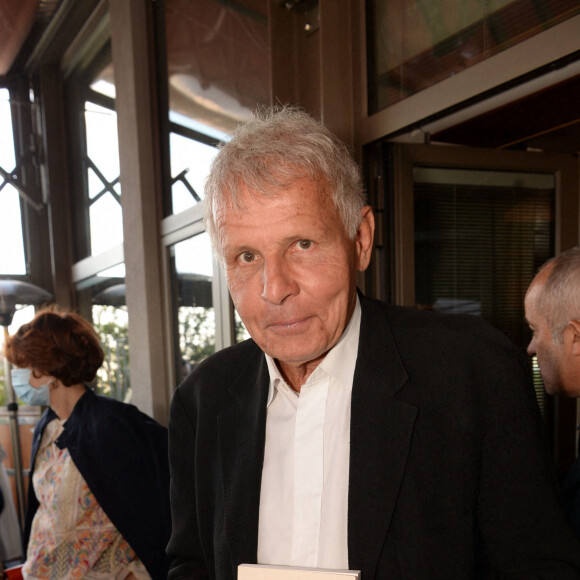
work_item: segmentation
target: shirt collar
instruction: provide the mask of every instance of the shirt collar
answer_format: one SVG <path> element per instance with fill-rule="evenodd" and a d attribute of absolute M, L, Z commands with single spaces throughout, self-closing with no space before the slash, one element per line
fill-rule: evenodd
<path fill-rule="evenodd" d="M 357 357 L 360 332 L 361 312 L 360 302 L 357 294 L 355 307 L 349 323 L 337 343 L 327 354 L 309 378 L 307 382 L 318 377 L 322 373 L 329 375 L 332 379 L 352 391 L 352 386 Z M 270 379 L 267 406 L 272 402 L 280 381 L 286 384 L 273 358 L 265 353 Z"/>

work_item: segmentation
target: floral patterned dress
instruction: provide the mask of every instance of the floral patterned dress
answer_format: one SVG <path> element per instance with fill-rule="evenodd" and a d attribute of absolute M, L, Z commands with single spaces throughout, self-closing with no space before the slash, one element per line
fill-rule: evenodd
<path fill-rule="evenodd" d="M 25 579 L 34 580 L 59 580 L 83 578 L 88 580 L 107 579 L 122 580 L 132 573 L 140 580 L 150 580 L 150 576 L 141 562 L 99 505 L 71 458 L 67 449 L 60 449 L 54 442 L 64 428 L 64 423 L 55 418 L 46 426 L 37 456 L 32 483 L 40 505 L 33 520 L 26 561 L 22 571 Z"/>

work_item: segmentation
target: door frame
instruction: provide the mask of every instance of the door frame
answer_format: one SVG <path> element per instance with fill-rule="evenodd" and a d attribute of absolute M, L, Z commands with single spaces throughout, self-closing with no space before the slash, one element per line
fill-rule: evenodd
<path fill-rule="evenodd" d="M 555 216 L 555 254 L 578 244 L 579 205 L 578 200 L 578 162 L 576 158 L 566 155 L 521 151 L 506 151 L 433 145 L 401 144 L 393 144 L 393 180 L 392 178 L 394 221 L 393 225 L 395 272 L 395 300 L 397 304 L 413 306 L 415 302 L 414 257 L 413 166 L 466 169 L 550 173 L 554 174 L 556 183 Z"/>

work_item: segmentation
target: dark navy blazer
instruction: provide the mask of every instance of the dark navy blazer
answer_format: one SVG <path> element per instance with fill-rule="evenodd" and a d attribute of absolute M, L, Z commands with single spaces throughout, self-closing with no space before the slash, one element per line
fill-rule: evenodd
<path fill-rule="evenodd" d="M 453 316 L 390 306 L 361 296 L 361 333 L 352 394 L 348 520 L 348 567 L 361 570 L 363 580 L 580 579 L 580 548 L 565 518 L 525 355 L 506 337 L 475 316 Z M 169 578 L 233 580 L 240 563 L 256 563 L 261 477 L 263 462 L 269 377 L 264 354 L 251 339 L 214 355 L 199 365 L 174 393 L 169 428 L 173 529 L 168 551 L 172 560 Z"/>
<path fill-rule="evenodd" d="M 565 478 L 562 487 L 566 513 L 569 521 L 577 537 L 580 539 L 580 456 L 575 461 Z"/>

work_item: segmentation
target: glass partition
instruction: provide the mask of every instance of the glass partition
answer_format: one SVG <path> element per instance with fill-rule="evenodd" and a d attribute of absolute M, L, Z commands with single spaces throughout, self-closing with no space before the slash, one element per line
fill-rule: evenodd
<path fill-rule="evenodd" d="M 202 233 L 172 245 L 169 249 L 170 254 L 174 325 L 177 330 L 175 345 L 176 381 L 178 385 L 196 365 L 215 351 L 216 323 L 212 288 L 213 274 L 212 252 L 208 234 Z"/>
<path fill-rule="evenodd" d="M 0 143 L 0 248 L 4 249 L 0 253 L 0 275 L 26 275 L 26 266 L 24 249 L 20 197 L 18 191 L 11 183 L 11 179 L 17 169 L 14 147 L 9 89 L 0 88 Z"/>
<path fill-rule="evenodd" d="M 218 151 L 215 146 L 196 140 L 190 136 L 173 131 L 170 135 L 170 159 L 173 176 L 171 186 L 172 203 L 173 213 L 179 213 L 195 205 L 204 198 L 204 183 L 209 171 L 210 165 Z"/>
<path fill-rule="evenodd" d="M 533 0 L 493 0 L 486 2 L 474 0 L 371 0 L 367 2 L 367 34 L 369 42 L 367 52 L 368 72 L 369 114 L 375 113 L 508 48 L 573 16 L 580 13 L 580 4 L 575 0 L 561 0 L 557 2 L 537 2 Z"/>
<path fill-rule="evenodd" d="M 90 232 L 90 255 L 97 255 L 123 242 L 123 232 L 120 175 L 117 130 L 117 118 L 114 109 L 97 104 L 88 100 L 85 103 L 86 148 L 85 162 L 87 175 L 89 224 Z"/>
<path fill-rule="evenodd" d="M 203 184 L 219 143 L 225 140 L 239 122 L 246 120 L 257 106 L 269 103 L 270 79 L 268 29 L 268 0 L 254 0 L 247 2 L 224 2 L 220 0 L 166 0 L 163 14 L 167 75 L 170 183 L 171 188 L 165 201 L 165 215 L 177 214 L 203 200 Z"/>
<path fill-rule="evenodd" d="M 126 304 L 125 279 L 125 267 L 123 263 L 103 271 L 77 284 L 77 292 L 80 314 L 92 322 L 101 339 L 101 343 L 104 353 L 104 365 L 99 369 L 95 382 L 95 388 L 100 393 L 126 402 L 130 401 L 132 396 L 130 380 L 129 364 L 128 313 Z"/>
<path fill-rule="evenodd" d="M 554 254 L 554 244 L 556 180 L 554 174 L 414 167 L 414 217 L 415 297 L 417 307 L 453 313 L 463 313 L 481 316 L 501 330 L 524 350 L 531 338 L 523 306 L 526 289 L 540 266 Z M 536 360 L 532 367 L 538 403 L 544 411 L 546 398 Z"/>

